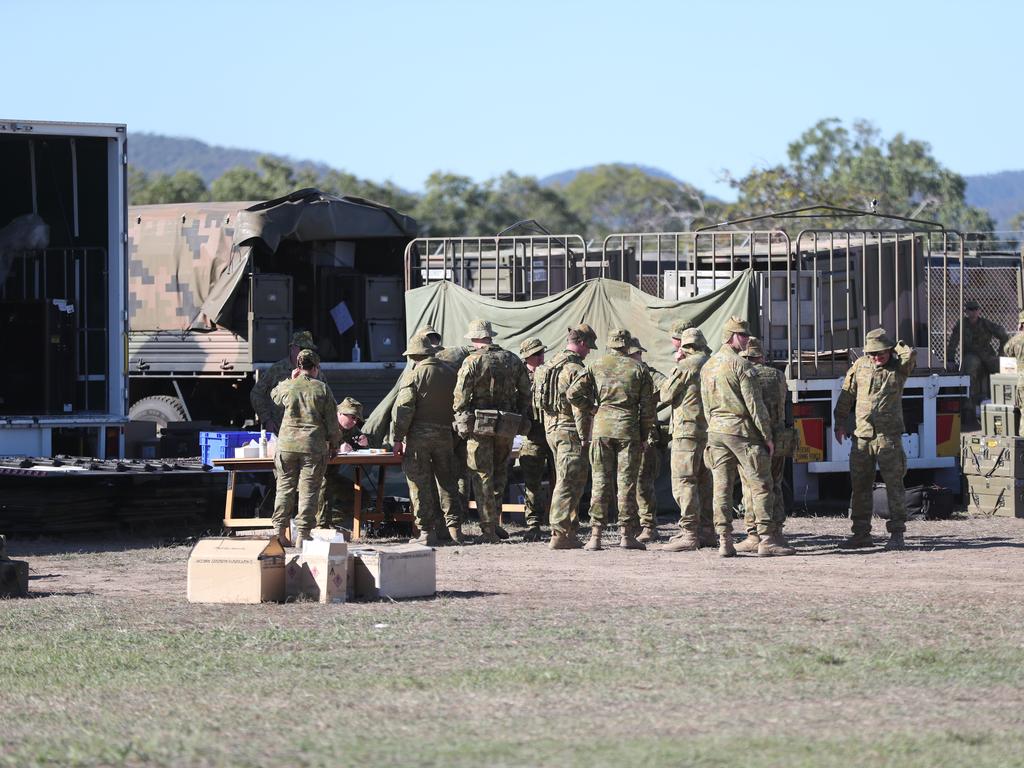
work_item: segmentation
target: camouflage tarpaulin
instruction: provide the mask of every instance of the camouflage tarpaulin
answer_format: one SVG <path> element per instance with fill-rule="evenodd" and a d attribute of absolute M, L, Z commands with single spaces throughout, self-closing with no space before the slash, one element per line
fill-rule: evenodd
<path fill-rule="evenodd" d="M 132 330 L 210 330 L 214 322 L 244 336 L 248 329 L 230 327 L 230 306 L 245 276 L 249 274 L 254 250 L 276 251 L 282 241 L 304 242 L 403 237 L 414 237 L 417 227 L 415 220 L 383 205 L 353 197 L 338 197 L 305 188 L 283 198 L 262 202 L 176 204 L 132 207 L 129 213 L 129 325 Z"/>
<path fill-rule="evenodd" d="M 406 293 L 407 335 L 428 322 L 439 331 L 446 346 L 462 345 L 468 321 L 474 318 L 489 319 L 495 331 L 495 342 L 516 352 L 521 341 L 529 337 L 539 337 L 549 350 L 561 350 L 568 328 L 581 322 L 588 322 L 598 332 L 598 348 L 602 351 L 609 331 L 614 328 L 628 328 L 648 349 L 644 360 L 667 375 L 673 364 L 673 349 L 670 339 L 672 325 L 683 320 L 690 320 L 701 329 L 713 350 L 719 346 L 722 325 L 731 314 L 749 320 L 753 334 L 759 334 L 759 309 L 754 274 L 747 270 L 715 291 L 693 298 L 679 301 L 660 299 L 643 292 L 629 284 L 609 279 L 591 279 L 560 293 L 538 300 L 512 303 L 478 295 L 445 280 Z M 364 430 L 378 439 L 387 434 L 394 391 L 367 418 Z"/>

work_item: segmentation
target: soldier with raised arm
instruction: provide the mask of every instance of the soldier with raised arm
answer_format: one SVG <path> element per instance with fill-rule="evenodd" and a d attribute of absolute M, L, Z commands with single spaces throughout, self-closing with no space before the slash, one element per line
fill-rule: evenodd
<path fill-rule="evenodd" d="M 642 446 L 651 436 L 655 423 L 655 403 L 650 373 L 643 365 L 627 355 L 633 337 L 626 328 L 612 331 L 607 343 L 608 353 L 586 366 L 586 372 L 572 383 L 566 393 L 567 400 L 579 409 L 593 413 L 590 452 L 590 461 L 592 469 L 591 536 L 585 548 L 592 551 L 600 550 L 602 529 L 606 526 L 613 493 L 617 490 L 620 535 L 619 546 L 625 549 L 646 549 L 645 545 L 637 540 L 639 525 L 636 489 Z"/>
<path fill-rule="evenodd" d="M 579 506 L 589 475 L 589 463 L 585 443 L 590 437 L 590 414 L 571 404 L 566 396 L 569 387 L 586 372 L 584 360 L 596 344 L 596 334 L 589 324 L 580 324 L 568 330 L 565 348 L 535 372 L 534 385 L 535 409 L 542 412 L 547 442 L 553 457 L 556 479 L 551 495 L 549 518 L 552 536 L 549 545 L 551 549 L 576 549 L 583 546 L 576 536 Z"/>
<path fill-rule="evenodd" d="M 886 526 L 890 534 L 886 549 L 903 549 L 906 521 L 905 492 L 903 479 L 906 471 L 906 457 L 902 446 L 903 420 L 903 390 L 908 377 L 915 367 L 916 351 L 901 341 L 894 344 L 882 328 L 868 332 L 864 346 L 864 354 L 848 369 L 833 415 L 834 434 L 841 444 L 847 435 L 846 424 L 850 411 L 854 411 L 855 421 L 850 455 L 852 536 L 839 545 L 844 548 L 858 548 L 875 546 L 871 534 L 872 492 L 876 463 L 886 487 L 890 516 Z"/>
<path fill-rule="evenodd" d="M 701 396 L 708 422 L 708 463 L 713 475 L 715 525 L 719 535 L 719 556 L 730 557 L 736 554 L 732 531 L 732 497 L 737 472 L 749 497 L 760 540 L 757 552 L 760 556 L 792 555 L 796 551 L 782 543 L 770 513 L 770 461 L 773 450 L 773 432 L 753 366 L 740 356 L 749 341 L 750 334 L 747 322 L 733 315 L 724 324 L 722 346 L 701 369 Z"/>
<path fill-rule="evenodd" d="M 498 524 L 497 496 L 504 492 L 507 480 L 508 464 L 514 436 L 528 432 L 530 427 L 530 383 L 526 368 L 518 356 L 493 343 L 494 332 L 489 321 L 479 319 L 471 322 L 467 336 L 474 348 L 459 369 L 453 404 L 455 429 L 466 440 L 467 458 L 482 531 L 481 542 L 496 543 L 500 540 L 497 532 Z"/>

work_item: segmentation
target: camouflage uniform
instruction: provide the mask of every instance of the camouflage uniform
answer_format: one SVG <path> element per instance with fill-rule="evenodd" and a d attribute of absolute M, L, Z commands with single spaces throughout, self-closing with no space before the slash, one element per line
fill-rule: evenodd
<path fill-rule="evenodd" d="M 645 366 L 625 354 L 632 338 L 625 329 L 612 332 L 608 344 L 609 352 L 586 367 L 586 371 L 571 384 L 566 393 L 567 400 L 581 410 L 593 413 L 590 455 L 592 470 L 592 498 L 590 515 L 592 527 L 599 528 L 608 524 L 608 512 L 616 486 L 620 527 L 625 535 L 631 535 L 639 528 L 636 488 L 643 442 L 651 438 L 655 423 L 655 403 L 651 377 Z"/>
<path fill-rule="evenodd" d="M 324 475 L 324 490 L 321 494 L 317 517 L 317 528 L 329 528 L 334 526 L 334 511 L 335 501 L 341 497 L 344 490 L 350 483 L 346 474 L 347 468 L 340 465 L 327 465 Z M 358 421 L 349 429 L 339 425 L 342 437 L 341 444 L 348 444 L 354 450 L 359 450 L 359 439 L 366 436 L 368 445 L 369 438 L 361 430 L 359 425 L 363 422 L 363 411 L 362 404 L 353 398 L 347 396 L 337 407 L 337 414 L 353 416 Z"/>
<path fill-rule="evenodd" d="M 1017 382 L 1015 392 L 1015 403 L 1016 407 L 1020 408 L 1024 407 L 1024 330 L 1020 330 L 1005 344 L 1004 353 L 1007 356 L 1012 356 L 1016 358 L 1017 362 Z M 1024 328 L 1024 312 L 1020 312 L 1018 320 L 1018 327 Z"/>
<path fill-rule="evenodd" d="M 530 410 L 531 425 L 528 433 L 522 440 L 518 460 L 523 476 L 525 492 L 525 522 L 529 528 L 539 529 L 547 512 L 547 501 L 544 494 L 543 483 L 550 473 L 551 453 L 547 445 L 541 411 L 535 407 L 534 389 L 536 385 L 535 372 L 526 367 L 531 387 Z M 521 344 L 520 355 L 525 364 L 526 358 L 545 351 L 544 345 L 537 339 L 527 339 Z"/>
<path fill-rule="evenodd" d="M 460 527 L 460 511 L 457 486 L 453 469 L 452 414 L 453 395 L 457 377 L 454 371 L 431 354 L 418 362 L 399 392 L 392 413 L 396 443 L 404 442 L 403 466 L 409 485 L 411 502 L 417 525 L 422 532 L 432 532 L 437 528 L 443 511 L 445 527 L 456 528 Z M 427 354 L 426 347 L 417 345 L 415 337 L 410 343 L 410 354 Z"/>
<path fill-rule="evenodd" d="M 763 538 L 774 534 L 774 526 L 768 506 L 770 502 L 770 458 L 765 443 L 772 435 L 771 425 L 762 399 L 755 369 L 726 342 L 701 368 L 701 397 L 708 423 L 708 446 L 706 450 L 706 461 L 713 474 L 714 498 L 713 505 L 714 523 L 721 539 L 732 540 L 732 496 L 737 471 L 745 489 L 749 489 L 750 503 L 759 533 Z M 735 318 L 736 326 L 727 324 L 726 332 L 732 327 L 746 329 L 746 323 Z"/>
<path fill-rule="evenodd" d="M 902 534 L 905 529 L 906 511 L 903 477 L 906 471 L 906 460 L 901 437 L 904 430 L 902 397 L 905 383 L 915 365 L 916 351 L 900 342 L 894 348 L 882 329 L 869 332 L 864 348 L 866 352 L 892 349 L 892 354 L 885 365 L 877 366 L 868 354 L 859 358 L 847 372 L 833 415 L 833 424 L 842 428 L 855 404 L 855 420 L 850 457 L 850 470 L 852 490 L 850 512 L 854 536 L 869 536 L 871 528 L 872 492 L 876 461 L 886 486 L 890 517 L 886 524 L 889 532 Z"/>
<path fill-rule="evenodd" d="M 543 412 L 543 420 L 547 443 L 553 456 L 556 478 L 551 496 L 549 517 L 552 530 L 568 531 L 577 524 L 579 506 L 589 475 L 588 455 L 583 448 L 581 436 L 588 437 L 590 430 L 590 414 L 569 403 L 566 393 L 570 386 L 586 372 L 583 358 L 573 350 L 565 349 L 535 371 L 537 409 Z M 570 340 L 590 343 L 592 336 L 573 328 L 570 332 Z M 549 385 L 552 391 L 545 390 Z"/>
<path fill-rule="evenodd" d="M 504 491 L 507 481 L 508 465 L 514 434 L 483 434 L 479 411 L 498 411 L 517 414 L 521 420 L 519 430 L 529 428 L 530 400 L 530 384 L 525 365 L 515 354 L 491 343 L 470 354 L 459 369 L 453 404 L 456 424 L 461 424 L 464 430 L 470 421 L 474 421 L 473 432 L 466 431 L 467 461 L 473 483 L 473 488 L 485 540 L 493 538 L 498 519 L 497 500 Z M 467 335 L 473 338 L 494 338 L 488 321 L 476 321 L 479 325 Z"/>
<path fill-rule="evenodd" d="M 707 423 L 701 398 L 701 370 L 710 357 L 703 351 L 705 344 L 703 334 L 692 332 L 681 339 L 688 350 L 686 356 L 679 361 L 661 388 L 660 398 L 672 406 L 671 425 L 672 438 L 671 463 L 673 495 L 680 508 L 679 529 L 696 535 L 700 528 L 711 528 L 713 519 L 713 486 L 711 473 L 705 464 L 705 449 L 707 445 Z"/>
<path fill-rule="evenodd" d="M 999 369 L 998 357 L 1010 337 L 1002 327 L 983 317 L 979 317 L 976 323 L 972 323 L 966 318 L 956 321 L 947 344 L 947 364 L 952 365 L 956 351 L 959 346 L 961 323 L 963 328 L 963 346 L 960 358 L 960 370 L 970 376 L 971 399 L 978 406 L 988 395 L 983 385 L 986 377 L 992 373 L 997 373 Z M 967 301 L 964 309 L 976 309 L 981 308 L 976 301 Z M 993 347 L 993 339 L 998 341 L 999 353 Z"/>
<path fill-rule="evenodd" d="M 468 468 L 466 439 L 453 432 L 454 460 L 454 470 L 459 491 L 460 513 L 462 520 L 466 520 L 468 516 L 468 501 L 472 485 Z M 435 355 L 438 360 L 447 364 L 457 373 L 468 356 L 477 348 L 470 344 L 457 347 L 440 349 Z"/>
<path fill-rule="evenodd" d="M 281 382 L 271 393 L 272 400 L 284 410 L 275 455 L 277 485 L 273 524 L 280 538 L 288 524 L 290 509 L 295 505 L 296 495 L 298 505 L 296 520 L 298 534 L 295 544 L 299 544 L 314 525 L 326 461 L 330 451 L 337 448 L 341 441 L 341 432 L 337 419 L 335 398 L 326 384 L 303 373 L 296 378 Z M 310 368 L 302 362 L 316 359 L 315 353 L 305 349 L 299 353 L 299 367 Z"/>
<path fill-rule="evenodd" d="M 660 475 L 662 462 L 662 452 L 667 446 L 663 431 L 656 418 L 651 437 L 643 443 L 637 485 L 637 496 L 638 516 L 641 527 L 650 532 L 650 536 L 640 540 L 656 540 L 658 509 L 656 487 L 656 481 Z M 641 361 L 651 376 L 656 413 L 660 397 L 660 388 L 668 378 L 661 372 Z M 634 339 L 630 354 L 646 352 L 638 340 Z"/>
<path fill-rule="evenodd" d="M 787 388 L 785 375 L 773 366 L 751 360 L 756 373 L 762 396 L 772 429 L 772 439 L 775 449 L 770 459 L 771 475 L 771 517 L 778 533 L 782 531 L 786 517 L 786 513 L 782 484 L 786 460 L 791 452 L 790 431 L 786 424 L 786 412 L 785 408 Z M 747 487 L 743 489 L 743 499 L 745 514 L 745 526 L 748 534 L 757 535 L 757 528 Z M 763 352 L 757 339 L 750 338 L 747 350 L 740 355 L 745 358 L 763 358 Z"/>

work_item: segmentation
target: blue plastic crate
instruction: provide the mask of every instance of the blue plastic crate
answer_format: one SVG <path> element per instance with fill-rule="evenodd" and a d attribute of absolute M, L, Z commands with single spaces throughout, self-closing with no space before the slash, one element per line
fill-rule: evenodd
<path fill-rule="evenodd" d="M 212 465 L 212 459 L 234 458 L 234 450 L 252 440 L 259 441 L 261 432 L 257 431 L 232 431 L 228 432 L 200 432 L 201 457 L 203 464 Z M 268 441 L 273 434 L 267 432 Z"/>

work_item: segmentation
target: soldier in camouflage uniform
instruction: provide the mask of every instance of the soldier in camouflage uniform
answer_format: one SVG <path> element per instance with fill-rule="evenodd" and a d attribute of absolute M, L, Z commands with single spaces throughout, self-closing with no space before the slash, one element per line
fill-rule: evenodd
<path fill-rule="evenodd" d="M 646 549 L 645 545 L 636 539 L 639 529 L 636 487 L 643 444 L 652 437 L 656 416 L 652 382 L 649 370 L 626 354 L 633 338 L 627 329 L 618 329 L 611 333 L 608 343 L 608 353 L 586 367 L 586 371 L 569 386 L 565 396 L 571 404 L 593 414 L 590 453 L 592 470 L 591 537 L 585 548 L 592 551 L 601 549 L 601 533 L 608 520 L 608 512 L 616 486 L 621 535 L 619 545 L 623 549 Z"/>
<path fill-rule="evenodd" d="M 583 361 L 596 344 L 596 334 L 588 324 L 581 324 L 568 330 L 565 348 L 535 372 L 534 386 L 535 410 L 542 413 L 547 443 L 553 456 L 556 478 L 551 496 L 549 517 L 552 535 L 549 545 L 551 549 L 576 549 L 583 546 L 575 535 L 580 501 L 589 475 L 588 457 L 583 444 L 590 434 L 590 414 L 569 403 L 565 394 L 575 380 L 587 372 Z"/>
<path fill-rule="evenodd" d="M 369 439 L 360 429 L 363 419 L 363 405 L 353 398 L 347 397 L 337 406 L 337 417 L 342 436 L 341 444 L 338 450 L 339 455 L 370 446 Z M 339 465 L 328 465 L 325 470 L 325 492 L 321 494 L 317 518 L 317 528 L 331 528 L 334 524 L 334 501 L 341 496 L 342 488 L 347 479 L 345 474 L 346 468 Z"/>
<path fill-rule="evenodd" d="M 329 386 L 317 379 L 319 359 L 315 352 L 303 348 L 296 357 L 296 366 L 290 378 L 278 384 L 271 392 L 272 401 L 283 411 L 274 459 L 277 478 L 276 499 L 273 520 L 275 532 L 283 544 L 291 510 L 297 504 L 295 546 L 299 547 L 308 538 L 316 516 L 327 457 L 341 444 L 341 433 L 336 414 L 337 405 Z"/>
<path fill-rule="evenodd" d="M 1018 332 L 1005 344 L 1004 355 L 1015 357 L 1017 362 L 1017 382 L 1015 392 L 1015 405 L 1019 408 L 1024 407 L 1024 310 L 1018 316 Z"/>
<path fill-rule="evenodd" d="M 508 462 L 515 434 L 528 432 L 530 425 L 530 382 L 525 366 L 515 354 L 493 343 L 494 334 L 489 321 L 473 320 L 466 335 L 474 344 L 474 352 L 467 357 L 459 370 L 453 403 L 456 429 L 466 441 L 467 459 L 482 530 L 481 542 L 498 543 L 498 499 L 504 492 L 507 480 Z"/>
<path fill-rule="evenodd" d="M 970 375 L 971 398 L 977 408 L 988 395 L 985 383 L 988 375 L 999 372 L 998 358 L 1010 337 L 1001 326 L 981 316 L 981 305 L 975 300 L 968 300 L 964 305 L 966 321 L 963 325 L 963 347 L 960 357 L 960 370 Z M 956 351 L 960 343 L 961 322 L 959 319 L 954 326 L 947 344 L 947 366 L 953 366 Z M 998 352 L 993 346 L 993 340 L 998 341 Z"/>
<path fill-rule="evenodd" d="M 793 442 L 792 429 L 786 425 L 786 399 L 787 387 L 785 375 L 775 367 L 764 364 L 764 355 L 759 339 L 750 337 L 746 350 L 740 354 L 754 366 L 764 402 L 772 428 L 772 438 L 774 449 L 771 459 L 771 516 L 779 536 L 785 542 L 783 531 L 786 515 L 782 484 L 786 459 L 791 455 Z M 744 490 L 745 523 L 747 538 L 736 546 L 737 552 L 757 552 L 760 540 L 746 487 Z"/>
<path fill-rule="evenodd" d="M 661 389 L 660 398 L 672 406 L 672 434 L 671 463 L 673 494 L 680 509 L 679 532 L 662 548 L 668 551 L 687 551 L 717 544 L 713 523 L 713 487 L 711 470 L 705 465 L 705 449 L 707 445 L 707 422 L 701 398 L 701 371 L 709 358 L 705 338 L 699 328 L 690 327 L 673 331 L 673 339 L 676 343 L 675 367 Z"/>
<path fill-rule="evenodd" d="M 848 370 L 834 412 L 833 421 L 836 440 L 842 443 L 847 434 L 846 427 L 847 418 L 855 405 L 855 424 L 850 455 L 852 536 L 842 543 L 842 548 L 858 548 L 875 546 L 871 535 L 872 491 L 876 461 L 886 486 L 890 516 L 886 526 L 890 534 L 886 549 L 903 549 L 906 516 L 904 478 L 906 470 L 906 457 L 902 446 L 903 420 L 903 390 L 907 379 L 915 367 L 916 351 L 902 342 L 894 345 L 882 328 L 868 332 L 864 346 L 864 354 Z"/>
<path fill-rule="evenodd" d="M 531 387 L 531 404 L 530 408 L 531 426 L 521 445 L 518 462 L 523 474 L 525 490 L 525 513 L 527 530 L 524 534 L 524 541 L 531 542 L 541 541 L 541 527 L 547 506 L 543 486 L 543 482 L 548 475 L 551 462 L 551 455 L 547 445 L 541 411 L 534 407 L 535 399 L 533 393 L 536 386 L 535 372 L 544 362 L 545 347 L 538 338 L 528 338 L 521 343 L 519 353 L 527 370 Z"/>
<path fill-rule="evenodd" d="M 459 490 L 460 514 L 462 521 L 468 520 L 468 502 L 472 486 L 467 459 L 467 443 L 458 433 L 453 433 L 454 456 L 455 460 L 454 469 Z M 476 348 L 471 344 L 465 344 L 460 346 L 439 349 L 436 355 L 438 360 L 447 364 L 457 373 L 466 359 Z M 507 533 L 499 526 L 495 529 L 500 538 L 507 538 Z"/>
<path fill-rule="evenodd" d="M 773 450 L 772 429 L 753 367 L 738 354 L 746 348 L 750 335 L 746 321 L 733 315 L 724 325 L 722 346 L 701 368 L 701 396 L 708 423 L 707 462 L 713 474 L 714 494 L 714 521 L 719 534 L 719 556 L 730 557 L 736 554 L 732 533 L 732 498 L 737 472 L 750 498 L 750 504 L 761 540 L 757 551 L 760 556 L 793 555 L 795 550 L 784 545 L 777 532 L 770 510 L 770 461 Z"/>
<path fill-rule="evenodd" d="M 658 541 L 658 534 L 656 481 L 660 475 L 662 463 L 662 452 L 667 446 L 661 426 L 656 419 L 652 438 L 644 443 L 640 463 L 637 486 L 637 502 L 641 533 L 636 539 L 644 544 Z M 668 378 L 664 374 L 643 362 L 643 353 L 647 351 L 637 338 L 632 338 L 628 356 L 644 365 L 651 375 L 656 409 L 660 398 L 660 388 Z"/>
<path fill-rule="evenodd" d="M 412 508 L 421 534 L 414 542 L 433 547 L 438 540 L 435 532 L 443 518 L 452 541 L 463 543 L 457 485 L 453 470 L 453 451 L 451 418 L 457 374 L 448 366 L 435 358 L 436 349 L 425 334 L 416 334 L 404 354 L 415 365 L 398 393 L 392 413 L 395 438 L 393 452 L 403 457 L 403 469 L 408 479 Z"/>

